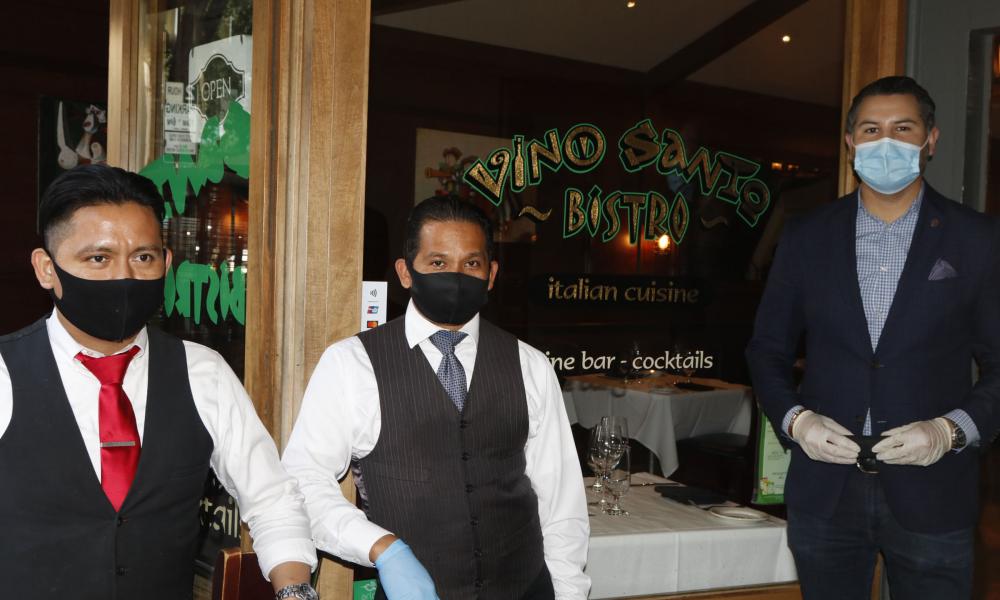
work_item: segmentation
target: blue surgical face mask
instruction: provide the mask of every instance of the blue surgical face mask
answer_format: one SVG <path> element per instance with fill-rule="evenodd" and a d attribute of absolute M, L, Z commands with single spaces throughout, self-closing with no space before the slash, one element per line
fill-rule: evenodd
<path fill-rule="evenodd" d="M 918 146 L 887 137 L 855 146 L 854 168 L 860 178 L 875 191 L 884 194 L 895 194 L 911 184 L 920 174 L 920 155 L 923 147 L 927 145 L 929 138 L 922 146 Z"/>

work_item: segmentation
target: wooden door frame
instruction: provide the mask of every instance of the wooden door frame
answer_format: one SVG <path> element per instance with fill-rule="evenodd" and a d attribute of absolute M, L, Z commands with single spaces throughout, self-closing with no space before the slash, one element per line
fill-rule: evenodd
<path fill-rule="evenodd" d="M 865 85 L 881 77 L 892 75 L 901 75 L 905 73 L 905 54 L 907 23 L 907 0 L 846 0 L 844 52 L 844 66 L 842 96 L 842 125 L 846 120 L 846 116 L 852 99 Z M 856 189 L 856 180 L 847 147 L 841 138 L 838 188 L 841 196 Z"/>

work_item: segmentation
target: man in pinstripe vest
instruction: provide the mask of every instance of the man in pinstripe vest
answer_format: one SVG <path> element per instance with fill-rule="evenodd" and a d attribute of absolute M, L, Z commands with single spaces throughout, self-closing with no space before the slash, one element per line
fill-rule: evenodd
<path fill-rule="evenodd" d="M 347 560 L 378 568 L 381 592 L 389 598 L 585 599 L 590 581 L 583 573 L 589 530 L 581 473 L 556 376 L 544 354 L 478 317 L 497 274 L 490 221 L 480 209 L 455 197 L 435 197 L 416 205 L 408 220 L 404 257 L 396 262 L 397 275 L 412 297 L 404 317 L 329 347 L 314 372 L 283 461 L 301 483 L 318 547 Z M 352 466 L 364 508 L 363 512 L 345 500 L 336 481 Z"/>

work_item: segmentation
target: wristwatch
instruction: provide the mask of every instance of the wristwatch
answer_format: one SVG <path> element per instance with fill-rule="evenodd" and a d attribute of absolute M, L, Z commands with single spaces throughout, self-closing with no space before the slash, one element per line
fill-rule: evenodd
<path fill-rule="evenodd" d="M 301 600 L 319 600 L 319 596 L 315 590 L 310 584 L 306 583 L 287 585 L 280 589 L 275 595 L 276 600 L 296 599 Z"/>
<path fill-rule="evenodd" d="M 963 449 L 967 443 L 967 439 L 964 430 L 960 427 L 952 420 L 946 417 L 944 418 L 951 428 L 951 450 L 956 451 Z"/>

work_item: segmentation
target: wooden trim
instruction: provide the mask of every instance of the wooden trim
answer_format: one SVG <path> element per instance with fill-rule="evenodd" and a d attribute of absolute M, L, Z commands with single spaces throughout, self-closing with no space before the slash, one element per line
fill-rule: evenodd
<path fill-rule="evenodd" d="M 256 0 L 254 11 L 254 41 L 249 234 L 249 257 L 252 267 L 247 303 L 245 384 L 261 418 L 281 448 L 288 440 L 308 378 L 324 349 L 333 341 L 355 334 L 359 326 L 363 231 L 369 48 L 370 0 L 315 2 L 308 0 Z M 322 597 L 350 597 L 352 570 L 325 560 L 318 587 Z M 342 484 L 345 496 L 353 501 L 355 488 L 349 475 Z"/>
<path fill-rule="evenodd" d="M 135 0 L 110 0 L 107 135 L 107 155 L 109 164 L 135 170 L 140 166 L 135 164 L 132 158 L 133 144 L 135 134 L 138 42 L 139 34 L 139 6 Z"/>
<path fill-rule="evenodd" d="M 885 76 L 903 74 L 905 70 L 905 44 L 907 24 L 907 0 L 847 0 L 846 7 L 842 117 L 844 123 L 852 99 L 866 84 Z M 847 194 L 857 187 L 846 144 L 841 143 L 839 189 L 841 195 Z"/>

